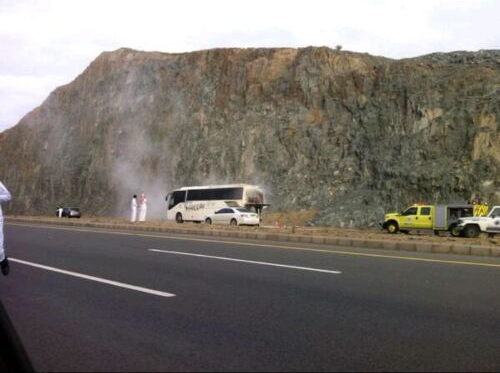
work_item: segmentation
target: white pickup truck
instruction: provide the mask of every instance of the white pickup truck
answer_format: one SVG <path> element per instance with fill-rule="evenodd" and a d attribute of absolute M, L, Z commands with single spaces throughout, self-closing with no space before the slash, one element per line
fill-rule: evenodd
<path fill-rule="evenodd" d="M 457 229 L 462 232 L 463 236 L 471 238 L 478 237 L 481 232 L 487 233 L 492 235 L 496 234 L 500 234 L 500 206 L 493 207 L 488 215 L 484 217 L 468 217 L 459 219 L 457 225 Z"/>

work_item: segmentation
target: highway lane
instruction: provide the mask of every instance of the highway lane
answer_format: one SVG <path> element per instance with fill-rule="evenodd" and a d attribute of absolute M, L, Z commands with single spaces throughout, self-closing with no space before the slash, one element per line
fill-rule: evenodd
<path fill-rule="evenodd" d="M 5 229 L 8 254 L 13 258 L 28 263 L 12 262 L 12 276 L 0 279 L 0 295 L 37 370 L 76 371 L 108 370 L 113 371 L 187 371 L 270 370 L 274 371 L 361 370 L 440 370 L 499 371 L 500 364 L 500 260 L 452 256 L 336 248 L 319 245 L 290 244 L 162 235 L 24 226 L 8 224 Z M 126 285 L 176 296 L 165 296 L 134 290 Z M 34 267 L 30 264 L 41 265 L 51 268 Z"/>

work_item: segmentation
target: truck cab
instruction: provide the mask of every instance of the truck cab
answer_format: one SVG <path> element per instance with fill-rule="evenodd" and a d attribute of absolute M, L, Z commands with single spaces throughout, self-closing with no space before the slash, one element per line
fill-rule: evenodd
<path fill-rule="evenodd" d="M 434 206 L 430 205 L 422 205 L 416 204 L 409 207 L 400 213 L 389 213 L 384 216 L 384 221 L 382 225 L 383 229 L 386 229 L 389 233 L 394 234 L 400 231 L 407 234 L 409 230 L 418 229 L 433 229 L 433 220 Z"/>

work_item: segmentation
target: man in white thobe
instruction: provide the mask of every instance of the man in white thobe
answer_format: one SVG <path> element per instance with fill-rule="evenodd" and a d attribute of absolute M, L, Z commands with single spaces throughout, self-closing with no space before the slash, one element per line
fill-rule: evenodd
<path fill-rule="evenodd" d="M 134 195 L 131 202 L 131 217 L 130 222 L 134 223 L 135 221 L 136 223 L 137 211 L 137 197 L 138 196 Z"/>
<path fill-rule="evenodd" d="M 147 200 L 144 193 L 142 193 L 141 196 L 140 201 L 139 220 L 141 222 L 142 222 L 146 221 L 147 205 Z"/>
<path fill-rule="evenodd" d="M 3 224 L 3 216 L 1 207 L 1 203 L 7 202 L 11 200 L 11 195 L 1 181 L 0 183 L 0 266 L 2 274 L 6 276 L 9 274 L 9 263 L 5 253 L 4 245 Z"/>

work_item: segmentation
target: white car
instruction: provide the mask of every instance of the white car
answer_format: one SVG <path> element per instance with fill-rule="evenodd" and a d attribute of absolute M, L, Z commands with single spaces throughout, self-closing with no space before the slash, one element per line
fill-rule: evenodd
<path fill-rule="evenodd" d="M 208 216 L 205 220 L 205 224 L 229 224 L 234 226 L 241 225 L 253 225 L 260 226 L 260 220 L 259 216 L 255 213 L 245 208 L 228 208 L 223 208 Z"/>

